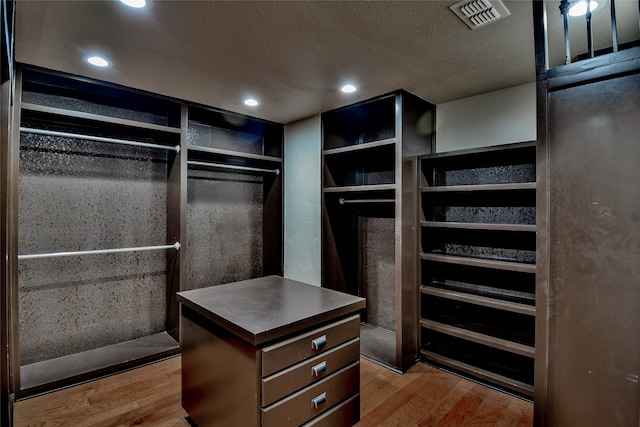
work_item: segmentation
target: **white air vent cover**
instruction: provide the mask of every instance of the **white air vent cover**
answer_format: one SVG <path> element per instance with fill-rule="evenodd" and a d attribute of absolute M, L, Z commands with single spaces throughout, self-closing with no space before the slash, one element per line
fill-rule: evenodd
<path fill-rule="evenodd" d="M 473 30 L 509 16 L 510 12 L 506 8 L 500 0 L 463 0 L 449 7 L 463 22 L 464 22 Z"/>

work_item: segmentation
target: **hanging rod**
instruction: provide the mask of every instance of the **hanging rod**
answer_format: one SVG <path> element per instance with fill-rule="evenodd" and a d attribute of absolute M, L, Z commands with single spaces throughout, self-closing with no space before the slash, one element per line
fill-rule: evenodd
<path fill-rule="evenodd" d="M 274 173 L 278 176 L 280 173 L 280 169 L 272 169 L 260 168 L 245 166 L 234 165 L 215 163 L 195 161 L 187 161 L 188 165 L 202 166 L 207 167 L 222 168 L 238 170 L 242 170 L 259 172 Z"/>
<path fill-rule="evenodd" d="M 395 199 L 350 199 L 340 198 L 339 201 L 340 204 L 346 204 L 367 203 L 395 203 Z"/>
<path fill-rule="evenodd" d="M 28 254 L 18 255 L 18 260 L 55 257 L 73 256 L 118 253 L 140 251 L 147 251 L 169 249 L 179 250 L 181 246 L 179 242 L 169 245 L 138 247 L 121 248 L 97 250 L 76 251 L 70 252 L 43 253 L 37 254 Z"/>
<path fill-rule="evenodd" d="M 34 128 L 20 127 L 20 131 L 27 133 L 51 136 L 55 136 L 72 138 L 111 143 L 160 149 L 171 150 L 178 152 L 180 151 L 180 145 L 170 146 L 133 141 L 111 138 L 88 135 L 70 133 L 66 132 L 54 131 Z"/>

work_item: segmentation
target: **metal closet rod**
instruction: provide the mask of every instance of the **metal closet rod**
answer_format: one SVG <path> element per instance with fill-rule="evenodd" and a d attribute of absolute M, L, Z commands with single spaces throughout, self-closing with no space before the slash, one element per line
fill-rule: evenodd
<path fill-rule="evenodd" d="M 246 166 L 232 165 L 226 164 L 205 162 L 195 161 L 188 161 L 187 164 L 190 165 L 201 166 L 206 167 L 223 168 L 227 169 L 242 170 L 260 172 L 273 173 L 277 175 L 280 174 L 280 169 L 273 169 L 259 168 Z"/>
<path fill-rule="evenodd" d="M 160 149 L 171 150 L 178 152 L 180 151 L 180 145 L 170 146 L 126 140 L 111 138 L 88 135 L 56 131 L 32 128 L 24 127 L 20 127 L 20 131 L 27 133 L 51 136 L 55 136 L 72 138 L 102 142 L 121 144 L 126 145 Z"/>
<path fill-rule="evenodd" d="M 367 203 L 394 203 L 396 199 L 350 199 L 340 198 L 339 201 L 340 204 L 346 204 Z"/>
<path fill-rule="evenodd" d="M 43 258 L 73 256 L 85 255 L 118 253 L 140 251 L 146 251 L 170 249 L 179 250 L 181 246 L 179 242 L 168 245 L 138 247 L 120 248 L 97 250 L 76 251 L 68 252 L 43 253 L 37 254 L 28 254 L 18 255 L 18 260 L 41 258 Z"/>

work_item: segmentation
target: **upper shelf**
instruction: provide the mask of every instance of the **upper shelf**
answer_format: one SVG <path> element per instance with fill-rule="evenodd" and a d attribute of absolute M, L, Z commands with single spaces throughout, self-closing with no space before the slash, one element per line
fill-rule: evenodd
<path fill-rule="evenodd" d="M 357 185 L 353 186 L 331 187 L 325 187 L 324 190 L 325 193 L 358 192 L 378 191 L 389 190 L 395 190 L 396 186 L 395 184 L 379 184 L 377 185 Z"/>
<path fill-rule="evenodd" d="M 282 157 L 275 157 L 271 156 L 240 152 L 229 150 L 220 149 L 214 148 L 202 147 L 190 145 L 188 148 L 188 152 L 193 153 L 198 153 L 206 155 L 208 154 L 216 156 L 225 157 L 233 157 L 241 159 L 256 160 L 277 164 L 282 163 Z"/>
<path fill-rule="evenodd" d="M 397 141 L 396 137 L 387 139 L 354 145 L 343 147 L 324 150 L 323 152 L 324 156 L 345 153 L 362 151 L 376 148 L 395 144 Z"/>
<path fill-rule="evenodd" d="M 40 113 L 55 116 L 63 117 L 71 119 L 78 119 L 110 124 L 151 130 L 176 134 L 180 134 L 181 130 L 177 128 L 131 120 L 85 112 L 68 110 L 61 108 L 45 106 L 28 103 L 22 103 L 21 106 L 23 111 Z"/>

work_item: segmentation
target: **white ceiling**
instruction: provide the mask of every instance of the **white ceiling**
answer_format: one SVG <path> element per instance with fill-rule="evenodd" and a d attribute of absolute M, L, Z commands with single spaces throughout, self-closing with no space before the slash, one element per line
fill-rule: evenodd
<path fill-rule="evenodd" d="M 144 10 L 129 9 L 117 1 L 21 1 L 16 6 L 16 61 L 96 78 L 283 123 L 288 123 L 314 114 L 398 89 L 404 89 L 437 104 L 534 81 L 535 75 L 531 1 L 526 0 L 504 0 L 511 16 L 479 29 L 471 30 L 447 8 L 457 1 L 170 1 L 151 0 L 151 6 Z M 102 53 L 114 64 L 109 69 L 96 69 L 83 62 L 83 57 L 94 52 Z M 347 80 L 356 82 L 360 89 L 356 94 L 344 95 L 337 90 Z M 261 105 L 255 108 L 243 106 L 242 98 L 250 95 L 260 99 Z"/>

